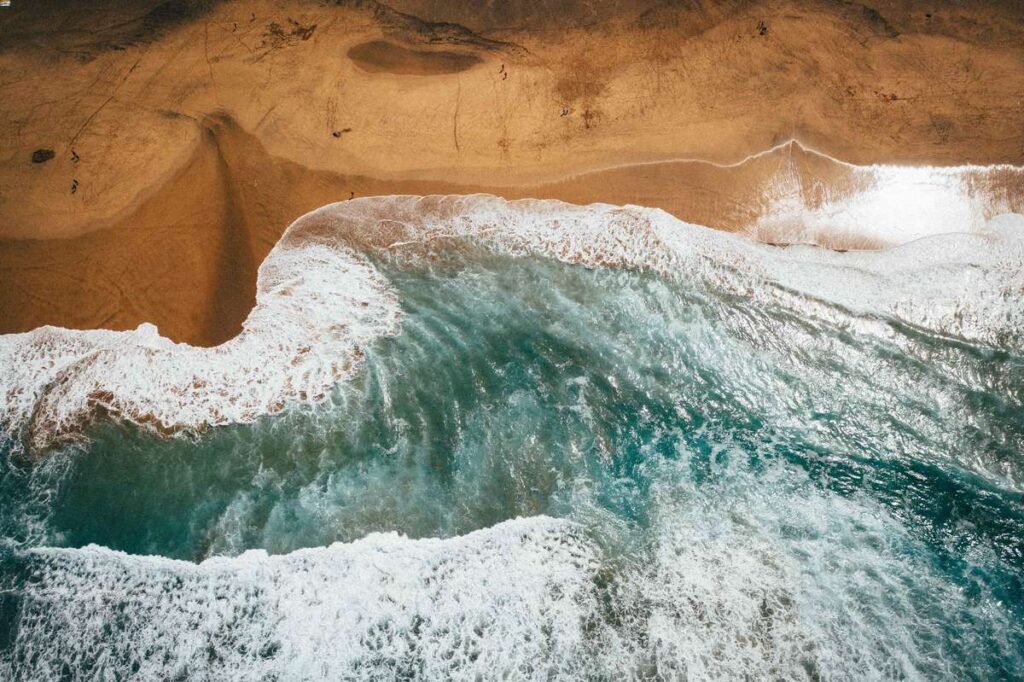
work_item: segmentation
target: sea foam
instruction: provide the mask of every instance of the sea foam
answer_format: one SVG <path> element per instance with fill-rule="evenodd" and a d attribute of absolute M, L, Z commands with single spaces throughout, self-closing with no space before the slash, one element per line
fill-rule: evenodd
<path fill-rule="evenodd" d="M 76 679 L 209 680 L 298 679 L 419 679 L 527 677 L 533 664 L 552 661 L 565 677 L 584 663 L 584 612 L 596 616 L 599 606 L 589 586 L 598 568 L 595 551 L 571 524 L 544 517 L 509 522 L 451 540 L 409 540 L 395 534 L 374 534 L 356 542 L 274 556 L 255 550 L 234 558 L 213 558 L 198 564 L 155 557 L 133 556 L 94 546 L 78 549 L 40 549 L 29 552 L 18 639 L 0 666 L 13 679 L 55 679 L 69 674 Z"/>
<path fill-rule="evenodd" d="M 307 214 L 292 224 L 258 270 L 257 301 L 239 336 L 213 349 L 171 343 L 148 324 L 130 332 L 78 331 L 49 327 L 0 337 L 0 423 L 15 448 L 39 454 L 55 444 L 76 438 L 101 413 L 128 420 L 161 433 L 202 430 L 214 425 L 244 422 L 281 411 L 290 402 L 317 402 L 358 367 L 366 344 L 398 330 L 402 303 L 365 255 L 378 249 L 396 252 L 446 248 L 446 240 L 466 240 L 507 255 L 541 255 L 572 264 L 653 271 L 740 296 L 751 305 L 781 304 L 802 315 L 821 316 L 862 333 L 884 334 L 895 321 L 970 342 L 1019 348 L 1024 327 L 1024 217 L 1001 216 L 974 233 L 934 236 L 882 252 L 837 253 L 809 247 L 779 248 L 679 221 L 661 210 L 600 204 L 577 206 L 555 201 L 525 200 L 509 202 L 490 195 L 420 197 L 400 196 L 370 198 L 332 204 Z"/>
<path fill-rule="evenodd" d="M 980 669 L 996 673 L 991 657 L 1015 665 L 1015 623 L 988 593 L 972 598 L 935 570 L 927 550 L 878 504 L 841 498 L 782 479 L 751 491 L 726 485 L 710 497 L 670 476 L 656 493 L 651 543 L 632 557 L 610 557 L 584 528 L 573 522 L 545 517 L 512 520 L 456 538 L 414 540 L 393 533 L 373 534 L 355 542 L 273 556 L 259 550 L 194 563 L 120 553 L 99 547 L 32 549 L 9 561 L 2 575 L 5 593 L 19 595 L 17 626 L 0 658 L 0 675 L 23 680 L 75 679 L 204 680 L 297 679 L 311 680 L 474 679 L 905 679 L 962 678 Z"/>

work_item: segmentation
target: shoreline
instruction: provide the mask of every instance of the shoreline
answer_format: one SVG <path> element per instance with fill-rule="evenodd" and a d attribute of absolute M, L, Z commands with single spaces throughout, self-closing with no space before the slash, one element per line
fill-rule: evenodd
<path fill-rule="evenodd" d="M 309 211 L 337 200 L 391 194 L 488 194 L 660 208 L 687 222 L 753 234 L 765 241 L 807 241 L 837 248 L 879 248 L 906 235 L 826 235 L 830 207 L 864 186 L 864 162 L 932 163 L 950 173 L 974 174 L 963 162 L 1024 164 L 1024 6 L 999 2 L 965 12 L 956 2 L 938 0 L 927 13 L 910 0 L 850 5 L 795 0 L 664 4 L 653 0 L 576 4 L 420 2 L 318 4 L 294 0 L 227 0 L 210 4 L 183 0 L 174 11 L 154 0 L 99 1 L 86 12 L 68 12 L 51 3 L 15 4 L 0 20 L 0 185 L 0 333 L 25 331 L 49 324 L 82 329 L 131 329 L 150 321 L 172 339 L 210 347 L 236 335 L 255 301 L 256 270 L 290 222 Z M 1017 169 L 982 169 L 982 194 L 1020 211 L 1024 181 L 996 179 Z M 972 225 L 991 211 L 958 200 L 953 208 Z M 928 187 L 920 210 L 944 193 Z M 811 208 L 813 221 L 801 228 L 801 205 Z M 783 216 L 769 225 L 760 220 L 770 209 Z M 898 209 L 904 196 L 886 199 Z"/>
<path fill-rule="evenodd" d="M 555 199 L 581 205 L 600 203 L 660 208 L 684 222 L 745 234 L 768 244 L 810 243 L 838 250 L 875 249 L 907 241 L 907 227 L 930 217 L 938 231 L 970 231 L 999 212 L 1024 212 L 1024 168 L 1007 165 L 922 168 L 894 166 L 860 166 L 837 160 L 790 141 L 727 165 L 701 160 L 674 160 L 583 171 L 556 182 L 517 186 L 460 185 L 442 181 L 394 181 L 317 171 L 269 154 L 255 138 L 227 116 L 207 119 L 201 140 L 190 160 L 123 217 L 107 227 L 71 237 L 46 239 L 0 239 L 0 279 L 10 284 L 0 291 L 0 333 L 21 333 L 47 325 L 76 329 L 131 330 L 143 323 L 154 323 L 166 337 L 200 346 L 214 346 L 236 336 L 255 301 L 257 269 L 293 220 L 319 207 L 350 198 L 397 195 L 490 194 L 508 199 Z M 859 201 L 873 230 L 855 224 L 857 217 L 837 219 L 839 203 L 847 214 L 855 216 Z M 885 176 L 888 187 L 878 187 L 876 176 Z"/>
<path fill-rule="evenodd" d="M 1024 215 L 993 220 L 982 233 L 938 235 L 886 251 L 839 254 L 825 249 L 779 249 L 723 231 L 685 223 L 660 210 L 595 204 L 580 206 L 549 200 L 506 200 L 491 195 L 420 196 L 406 195 L 343 201 L 312 211 L 293 223 L 259 267 L 257 304 L 248 314 L 239 334 L 213 348 L 174 343 L 149 323 L 130 331 L 79 331 L 47 327 L 20 334 L 0 335 L 0 393 L 5 394 L 2 437 L 25 443 L 31 457 L 39 456 L 55 444 L 78 438 L 98 414 L 109 414 L 161 433 L 200 432 L 216 424 L 245 423 L 284 410 L 289 403 L 319 403 L 361 364 L 368 343 L 397 332 L 404 313 L 396 292 L 363 252 L 466 239 L 498 254 L 542 256 L 567 264 L 649 271 L 766 304 L 795 307 L 798 313 L 827 319 L 850 314 L 862 332 L 885 334 L 889 318 L 944 336 L 960 337 L 971 343 L 1018 342 L 1020 310 L 1009 304 L 1019 287 Z M 975 269 L 986 273 L 984 277 L 966 276 Z"/>

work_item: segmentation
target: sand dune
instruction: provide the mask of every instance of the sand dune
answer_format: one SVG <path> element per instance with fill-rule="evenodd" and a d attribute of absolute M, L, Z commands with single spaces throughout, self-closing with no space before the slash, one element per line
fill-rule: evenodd
<path fill-rule="evenodd" d="M 406 0 L 395 2 L 108 0 L 74 9 L 55 2 L 17 3 L 0 21 L 0 332 L 23 331 L 43 324 L 124 330 L 151 321 L 169 338 L 210 346 L 233 336 L 253 303 L 256 268 L 288 223 L 317 206 L 348 197 L 396 193 L 488 192 L 512 198 L 530 196 L 655 206 L 689 221 L 732 230 L 756 227 L 768 204 L 797 190 L 803 202 L 820 205 L 856 187 L 850 167 L 788 145 L 738 166 L 731 165 L 790 139 L 852 163 L 1024 164 L 1024 7 L 1014 1 L 967 8 L 960 3 L 864 2 L 789 0 L 777 2 L 457 2 Z M 1021 192 L 1019 176 L 1007 171 L 982 188 L 1016 206 Z M 775 225 L 761 237 L 792 232 Z"/>

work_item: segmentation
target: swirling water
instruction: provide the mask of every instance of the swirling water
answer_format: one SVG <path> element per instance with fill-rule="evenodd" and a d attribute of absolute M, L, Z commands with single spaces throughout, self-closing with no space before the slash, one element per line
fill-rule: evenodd
<path fill-rule="evenodd" d="M 912 679 L 1014 678 L 1024 670 L 1024 359 L 1019 342 L 979 342 L 817 299 L 810 314 L 801 295 L 748 298 L 705 278 L 568 264 L 541 257 L 495 253 L 464 239 L 441 245 L 373 252 L 368 258 L 398 294 L 403 314 L 398 332 L 373 341 L 354 377 L 337 385 L 326 402 L 188 436 L 162 438 L 128 422 L 98 421 L 83 440 L 30 465 L 13 455 L 8 441 L 0 486 L 3 590 L 0 597 L 0 672 L 23 679 L 410 679 L 465 678 Z"/>

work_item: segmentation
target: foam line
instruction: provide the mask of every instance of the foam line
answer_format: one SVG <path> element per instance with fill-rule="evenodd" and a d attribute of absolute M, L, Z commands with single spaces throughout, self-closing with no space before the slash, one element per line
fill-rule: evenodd
<path fill-rule="evenodd" d="M 566 176 L 562 179 L 579 178 L 608 171 L 635 167 L 654 166 L 665 164 L 699 164 L 720 169 L 733 169 L 770 156 L 778 152 L 796 149 L 848 169 L 857 170 L 889 168 L 932 168 L 938 170 L 963 171 L 1024 171 L 1024 166 L 1003 163 L 990 165 L 964 164 L 936 167 L 915 166 L 904 164 L 878 164 L 858 165 L 837 158 L 805 144 L 794 136 L 765 150 L 753 153 L 733 162 L 719 162 L 697 157 L 670 157 L 656 160 L 615 164 L 586 169 L 586 171 Z"/>

